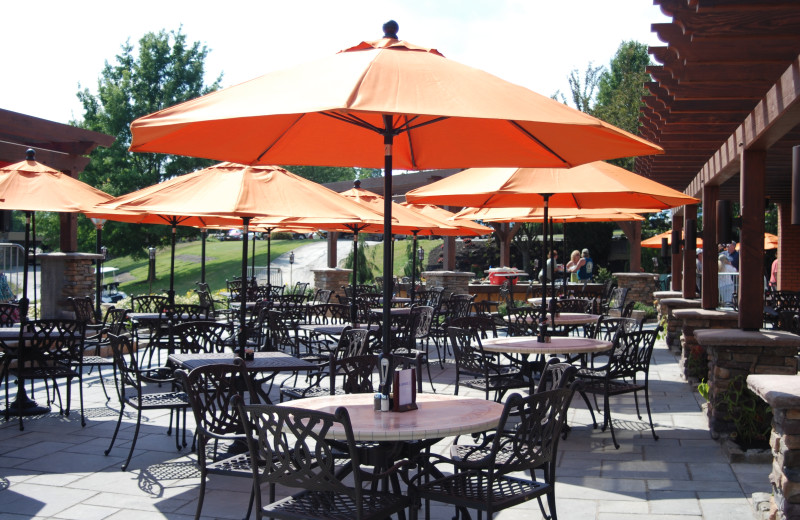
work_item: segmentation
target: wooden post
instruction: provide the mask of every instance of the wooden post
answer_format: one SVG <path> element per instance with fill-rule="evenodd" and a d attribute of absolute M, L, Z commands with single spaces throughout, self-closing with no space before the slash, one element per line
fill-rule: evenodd
<path fill-rule="evenodd" d="M 765 227 L 764 222 L 765 167 L 766 152 L 762 150 L 746 150 L 741 154 L 740 181 L 740 197 L 742 222 L 739 264 L 739 327 L 744 330 L 759 330 L 762 325 L 764 291 L 763 272 L 764 252 L 763 247 Z"/>
<path fill-rule="evenodd" d="M 683 297 L 688 299 L 692 299 L 696 297 L 696 253 L 695 248 L 690 245 L 687 240 L 684 240 L 684 248 L 682 257 L 683 271 L 682 289 Z M 683 220 L 684 226 L 684 236 L 688 237 L 695 231 L 689 229 L 689 226 L 696 226 L 697 204 L 692 204 L 684 206 Z"/>
<path fill-rule="evenodd" d="M 703 241 L 701 303 L 703 309 L 712 310 L 717 307 L 719 296 L 717 253 L 717 211 L 717 202 L 719 195 L 719 186 L 706 183 L 703 187 L 702 199 L 703 211 L 703 232 L 702 237 Z"/>
<path fill-rule="evenodd" d="M 676 250 L 673 243 L 672 251 L 673 251 L 671 262 L 672 280 L 671 290 L 676 291 L 682 291 L 682 279 L 683 269 L 682 256 L 680 253 L 676 254 L 673 252 Z M 673 222 L 672 220 L 673 231 L 677 231 L 677 235 L 679 238 L 682 234 L 683 228 L 683 218 L 673 215 Z"/>

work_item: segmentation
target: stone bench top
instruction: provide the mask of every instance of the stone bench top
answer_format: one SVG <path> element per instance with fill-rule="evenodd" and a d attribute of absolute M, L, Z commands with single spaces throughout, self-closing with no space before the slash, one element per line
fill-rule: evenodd
<path fill-rule="evenodd" d="M 659 275 L 651 273 L 647 273 L 625 272 L 619 273 L 613 273 L 612 276 L 616 277 L 637 278 L 653 279 L 658 277 Z"/>
<path fill-rule="evenodd" d="M 771 330 L 747 331 L 739 329 L 699 329 L 695 331 L 695 337 L 699 345 L 704 346 L 735 346 L 747 347 L 752 346 L 793 347 L 800 347 L 800 336 L 787 332 Z"/>
<path fill-rule="evenodd" d="M 782 375 L 763 374 L 759 375 L 749 375 L 747 378 L 747 384 L 750 389 L 765 401 L 773 408 L 784 409 L 796 409 L 800 408 L 800 375 Z"/>
<path fill-rule="evenodd" d="M 682 298 L 682 291 L 677 291 L 667 290 L 665 291 L 655 291 L 653 294 L 655 299 L 676 298 Z"/>
<path fill-rule="evenodd" d="M 702 304 L 700 300 L 695 299 L 677 298 L 664 298 L 659 300 L 660 304 L 674 307 L 693 308 L 700 308 Z"/>
<path fill-rule="evenodd" d="M 725 321 L 730 320 L 738 321 L 738 312 L 730 310 L 726 311 L 711 310 L 690 308 L 688 309 L 677 309 L 673 311 L 673 314 L 676 318 L 689 319 L 695 318 L 713 320 Z"/>

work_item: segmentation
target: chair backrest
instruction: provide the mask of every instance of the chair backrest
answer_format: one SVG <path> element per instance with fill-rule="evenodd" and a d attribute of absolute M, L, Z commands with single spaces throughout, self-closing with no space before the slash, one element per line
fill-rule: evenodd
<path fill-rule="evenodd" d="M 149 295 L 131 296 L 131 311 L 135 313 L 160 313 L 165 311 L 169 304 L 169 299 L 165 296 Z"/>
<path fill-rule="evenodd" d="M 211 321 L 195 320 L 177 323 L 171 326 L 170 332 L 175 340 L 175 350 L 181 353 L 223 353 L 226 341 L 233 336 L 232 324 Z"/>
<path fill-rule="evenodd" d="M 87 296 L 85 297 L 80 297 L 76 298 L 72 297 L 68 298 L 72 305 L 75 315 L 75 319 L 83 322 L 89 325 L 95 325 L 99 324 L 99 318 L 95 312 L 94 300 Z"/>
<path fill-rule="evenodd" d="M 476 375 L 485 375 L 487 371 L 486 363 L 487 359 L 483 351 L 482 346 L 478 338 L 471 330 L 453 327 L 448 327 L 447 332 L 455 358 L 457 370 L 464 373 Z"/>
<path fill-rule="evenodd" d="M 329 378 L 330 384 L 330 394 L 334 395 L 337 387 L 342 388 L 346 394 L 363 393 L 371 393 L 374 391 L 373 378 L 378 366 L 378 356 L 367 354 L 340 358 L 338 360 L 335 356 L 331 355 L 330 362 L 330 369 L 329 373 L 334 376 Z"/>
<path fill-rule="evenodd" d="M 498 427 L 497 434 L 494 438 L 489 452 L 483 460 L 489 472 L 503 474 L 513 471 L 532 470 L 554 461 L 558 442 L 577 383 L 572 383 L 568 387 L 536 393 L 523 397 L 515 393 L 507 398 Z"/>
<path fill-rule="evenodd" d="M 294 286 L 291 291 L 291 294 L 298 295 L 302 295 L 305 300 L 306 294 L 306 290 L 309 284 L 308 282 L 296 282 Z"/>
<path fill-rule="evenodd" d="M 198 296 L 199 302 L 199 306 L 205 309 L 205 311 L 209 318 L 213 318 L 215 315 L 215 307 L 213 298 L 208 290 L 202 290 L 198 289 L 196 292 Z"/>
<path fill-rule="evenodd" d="M 593 299 L 585 298 L 570 298 L 568 299 L 559 299 L 557 302 L 557 310 L 561 312 L 588 313 L 592 310 Z"/>
<path fill-rule="evenodd" d="M 621 329 L 607 364 L 603 367 L 595 367 L 605 371 L 606 379 L 634 378 L 636 374 L 642 372 L 646 374 L 649 370 L 649 366 L 654 344 L 660 328 L 655 329 L 626 331 Z"/>
<path fill-rule="evenodd" d="M 362 475 L 360 464 L 359 451 L 354 441 L 352 428 L 347 410 L 341 406 L 333 414 L 299 408 L 261 404 L 257 405 L 245 405 L 240 397 L 233 396 L 246 433 L 251 459 L 261 461 L 258 467 L 261 482 L 314 491 L 328 492 L 347 495 L 355 502 L 354 506 L 359 509 L 362 502 Z M 352 472 L 345 472 L 351 487 L 342 480 L 340 450 L 331 446 L 328 437 L 331 430 L 337 430 L 339 440 L 348 454 Z"/>
<path fill-rule="evenodd" d="M 607 310 L 611 310 L 615 309 L 620 311 L 623 309 L 629 288 L 623 288 L 617 287 L 612 290 L 610 297 L 608 299 L 606 307 Z"/>
<path fill-rule="evenodd" d="M 296 353 L 297 347 L 297 342 L 291 331 L 290 323 L 283 312 L 271 309 L 266 311 L 267 316 L 266 339 L 264 346 L 265 349 L 271 351 L 284 350 L 288 347 L 292 353 Z"/>
<path fill-rule="evenodd" d="M 416 291 L 415 294 L 415 303 L 420 305 L 432 307 L 436 313 L 440 309 L 442 298 L 443 287 Z"/>
<path fill-rule="evenodd" d="M 497 326 L 493 318 L 486 316 L 469 316 L 451 320 L 448 325 L 453 327 L 470 330 L 472 334 L 482 339 L 494 338 L 498 337 Z"/>
<path fill-rule="evenodd" d="M 540 309 L 532 307 L 507 308 L 508 316 L 508 336 L 532 336 L 538 334 L 539 321 L 541 314 Z"/>
<path fill-rule="evenodd" d="M 20 305 L 12 303 L 2 302 L 4 303 L 0 303 L 0 327 L 11 327 L 19 323 L 21 318 L 21 312 Z"/>
<path fill-rule="evenodd" d="M 603 316 L 598 322 L 594 334 L 594 338 L 612 342 L 618 331 L 632 332 L 641 329 L 642 324 L 637 320 L 630 318 L 616 318 Z"/>
<path fill-rule="evenodd" d="M 349 358 L 357 356 L 362 356 L 367 354 L 369 349 L 369 338 L 370 330 L 366 328 L 355 329 L 351 327 L 346 327 L 340 336 L 335 351 L 335 357 L 339 359 Z"/>
<path fill-rule="evenodd" d="M 452 294 L 447 302 L 447 307 L 445 313 L 445 319 L 448 321 L 455 318 L 468 316 L 471 308 L 472 302 L 475 296 L 467 294 Z"/>
<path fill-rule="evenodd" d="M 631 301 L 626 303 L 622 310 L 620 314 L 621 317 L 626 318 L 630 318 L 632 315 L 633 310 L 636 302 Z"/>
<path fill-rule="evenodd" d="M 414 338 L 415 340 L 427 338 L 430 332 L 433 320 L 434 308 L 429 306 L 416 305 L 411 308 L 410 314 L 414 316 Z"/>
<path fill-rule="evenodd" d="M 119 377 L 115 379 L 120 402 L 124 402 L 126 395 L 126 388 L 136 389 L 141 394 L 142 386 L 139 375 L 139 368 L 136 356 L 136 350 L 129 334 L 119 335 L 120 336 L 111 334 L 109 337 L 114 363 Z"/>
<path fill-rule="evenodd" d="M 127 316 L 129 309 L 113 307 L 112 305 L 106 312 L 103 324 L 104 327 L 108 333 L 118 335 L 122 334 L 125 330 L 127 326 Z"/>
<path fill-rule="evenodd" d="M 559 362 L 558 358 L 550 358 L 545 365 L 535 390 L 536 393 L 557 389 L 565 388 L 571 384 L 575 379 L 578 369 L 576 366 L 569 363 Z"/>
<path fill-rule="evenodd" d="M 244 361 L 237 357 L 232 364 L 210 364 L 199 367 L 188 373 L 183 370 L 177 370 L 175 374 L 187 396 L 193 412 L 198 429 L 207 436 L 217 436 L 241 433 L 241 420 L 236 409 L 231 402 L 232 396 L 246 393 L 251 403 L 258 403 L 259 399 L 253 387 L 252 381 L 244 367 Z"/>
<path fill-rule="evenodd" d="M 317 289 L 313 297 L 312 301 L 318 304 L 325 304 L 329 303 L 332 292 L 331 290 L 321 289 Z"/>
<path fill-rule="evenodd" d="M 39 365 L 50 365 L 58 363 L 67 363 L 82 360 L 86 323 L 77 320 L 63 319 L 39 319 L 27 323 L 28 330 L 32 333 L 31 339 L 26 339 L 26 346 L 24 356 L 26 360 L 32 360 Z"/>
<path fill-rule="evenodd" d="M 166 313 L 170 319 L 177 321 L 181 321 L 204 320 L 209 319 L 208 308 L 201 305 L 189 304 L 173 304 L 167 308 Z"/>

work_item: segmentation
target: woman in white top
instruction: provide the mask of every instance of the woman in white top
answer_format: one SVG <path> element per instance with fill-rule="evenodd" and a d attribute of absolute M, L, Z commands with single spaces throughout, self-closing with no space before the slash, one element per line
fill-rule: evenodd
<path fill-rule="evenodd" d="M 737 271 L 731 264 L 729 259 L 725 254 L 721 254 L 718 256 L 719 292 L 720 301 L 725 305 L 731 305 L 735 286 L 734 276 L 726 273 L 736 273 Z"/>

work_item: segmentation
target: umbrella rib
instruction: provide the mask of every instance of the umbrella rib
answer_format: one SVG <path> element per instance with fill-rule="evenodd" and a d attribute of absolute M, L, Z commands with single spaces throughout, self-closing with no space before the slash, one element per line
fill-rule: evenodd
<path fill-rule="evenodd" d="M 279 142 L 284 138 L 291 128 L 293 128 L 306 114 L 300 114 L 293 124 L 287 126 L 286 130 L 276 139 L 268 146 L 264 150 L 261 154 L 257 157 L 256 162 L 260 161 L 263 156 L 268 152 Z"/>
<path fill-rule="evenodd" d="M 565 166 L 567 167 L 571 166 L 570 163 L 536 137 L 526 129 L 521 126 L 520 124 L 515 121 L 510 121 L 510 123 L 523 133 L 533 140 L 554 156 L 564 163 Z"/>

